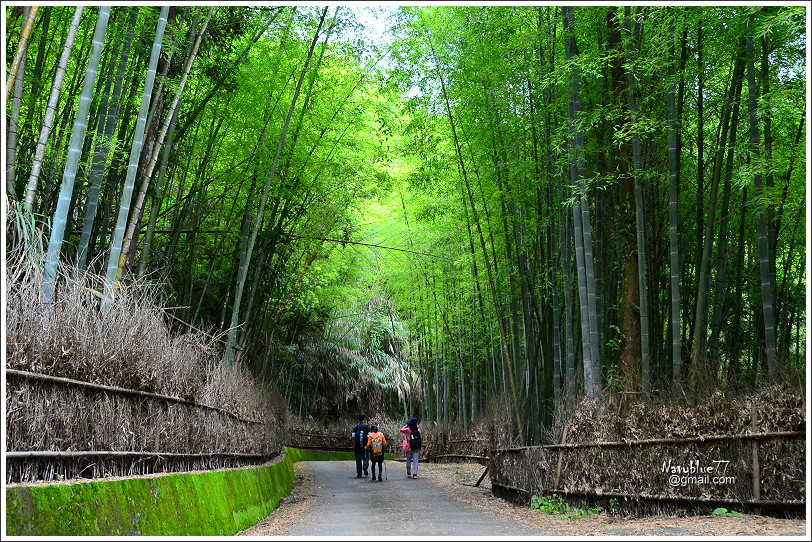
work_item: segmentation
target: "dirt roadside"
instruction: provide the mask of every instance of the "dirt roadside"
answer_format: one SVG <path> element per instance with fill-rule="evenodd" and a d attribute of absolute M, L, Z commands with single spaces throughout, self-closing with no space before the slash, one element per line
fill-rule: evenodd
<path fill-rule="evenodd" d="M 606 514 L 594 514 L 578 519 L 564 519 L 560 516 L 543 514 L 528 507 L 516 506 L 491 494 L 490 480 L 486 477 L 478 488 L 474 486 L 485 468 L 481 465 L 465 463 L 455 464 L 436 464 L 422 463 L 420 470 L 421 478 L 455 500 L 466 503 L 498 519 L 514 521 L 538 532 L 540 536 L 621 536 L 625 535 L 642 536 L 785 536 L 806 539 L 807 521 L 800 519 L 783 519 L 745 514 L 740 517 L 701 516 L 681 517 L 657 516 L 645 517 L 616 517 Z M 284 499 L 273 513 L 253 526 L 236 534 L 244 536 L 272 536 L 289 535 L 288 527 L 309 513 L 315 479 L 306 461 L 294 464 L 296 477 L 293 492 Z M 390 462 L 390 477 L 404 465 Z"/>

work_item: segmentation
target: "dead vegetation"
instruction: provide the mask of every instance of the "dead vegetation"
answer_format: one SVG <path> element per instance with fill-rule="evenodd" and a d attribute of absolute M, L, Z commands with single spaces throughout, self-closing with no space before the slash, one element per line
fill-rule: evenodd
<path fill-rule="evenodd" d="M 320 449 L 338 451 L 350 451 L 354 449 L 350 436 L 353 428 L 358 422 L 357 418 L 347 416 L 325 422 L 316 420 L 312 418 L 300 418 L 292 414 L 288 419 L 289 433 L 284 441 L 291 447 Z M 403 438 L 399 430 L 405 424 L 405 420 L 395 420 L 385 414 L 373 412 L 367 416 L 367 422 L 378 426 L 380 431 L 384 433 L 389 445 L 387 451 L 394 453 L 396 457 L 405 457 L 401 445 Z"/>
<path fill-rule="evenodd" d="M 6 368 L 7 452 L 63 452 L 63 457 L 29 458 L 17 457 L 9 461 L 7 482 L 80 476 L 127 475 L 166 471 L 228 467 L 261 462 L 280 451 L 287 424 L 287 409 L 280 395 L 240 366 L 223 364 L 217 338 L 202 332 L 175 334 L 165 321 L 158 287 L 135 283 L 121 283 L 106 311 L 98 309 L 104 278 L 75 269 L 61 268 L 55 299 L 46 304 L 41 291 L 42 280 L 36 251 L 10 253 L 6 289 Z M 143 455 L 123 456 L 120 452 L 139 452 Z"/>
<path fill-rule="evenodd" d="M 631 400 L 623 394 L 608 394 L 600 399 L 584 399 L 551 433 L 550 444 L 565 443 L 563 447 L 545 446 L 503 449 L 492 457 L 492 480 L 497 489 L 525 501 L 532 495 L 557 492 L 572 499 L 586 499 L 603 504 L 614 498 L 630 513 L 671 513 L 679 510 L 705 512 L 718 506 L 735 505 L 751 510 L 770 510 L 775 513 L 796 515 L 805 509 L 805 411 L 802 394 L 796 389 L 783 385 L 773 385 L 751 395 L 733 396 L 717 391 L 702 399 L 657 401 Z"/>

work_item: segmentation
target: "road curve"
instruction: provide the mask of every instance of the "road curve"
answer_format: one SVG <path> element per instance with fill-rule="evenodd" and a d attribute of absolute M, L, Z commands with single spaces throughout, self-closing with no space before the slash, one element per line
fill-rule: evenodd
<path fill-rule="evenodd" d="M 478 536 L 539 536 L 539 532 L 507 520 L 498 520 L 468 505 L 449 498 L 429 483 L 419 479 L 407 479 L 402 463 L 387 462 L 384 482 L 372 482 L 370 478 L 356 478 L 354 461 L 307 462 L 315 477 L 314 494 L 308 515 L 289 527 L 289 536 Z"/>

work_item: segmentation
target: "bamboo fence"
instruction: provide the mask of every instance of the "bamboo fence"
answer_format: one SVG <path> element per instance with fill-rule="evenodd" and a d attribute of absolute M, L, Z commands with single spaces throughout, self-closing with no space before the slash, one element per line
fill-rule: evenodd
<path fill-rule="evenodd" d="M 7 416 L 6 483 L 16 483 L 81 478 L 92 478 L 228 468 L 262 464 L 272 460 L 280 453 L 285 430 L 284 418 L 278 417 L 264 421 L 238 415 L 225 409 L 173 396 L 6 368 L 6 408 Z"/>
<path fill-rule="evenodd" d="M 493 451 L 489 467 L 494 494 L 527 504 L 533 495 L 559 494 L 575 502 L 584 500 L 605 506 L 610 501 L 632 513 L 681 513 L 690 510 L 706 513 L 721 505 L 752 512 L 791 515 L 802 514 L 806 503 L 806 422 L 803 404 L 796 392 L 775 387 L 746 398 L 730 399 L 717 394 L 696 405 L 639 403 L 625 413 L 610 399 L 582 406 L 561 424 L 556 443 L 534 446 L 503 446 Z"/>

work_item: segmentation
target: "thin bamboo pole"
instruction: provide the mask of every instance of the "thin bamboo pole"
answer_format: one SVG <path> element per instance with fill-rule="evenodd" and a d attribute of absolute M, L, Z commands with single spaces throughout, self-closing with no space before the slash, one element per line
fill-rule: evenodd
<path fill-rule="evenodd" d="M 202 404 L 176 397 L 149 392 L 99 384 L 66 378 L 7 368 L 5 371 L 6 376 L 15 376 L 27 379 L 43 381 L 75 386 L 121 394 L 152 398 L 217 411 L 241 422 L 257 424 L 264 424 L 267 422 L 261 421 L 249 420 L 243 419 L 228 411 L 217 407 Z"/>
<path fill-rule="evenodd" d="M 234 457 L 257 458 L 272 458 L 279 454 L 251 454 L 234 452 L 234 453 L 225 452 L 219 453 L 176 453 L 162 452 L 128 451 L 94 450 L 82 451 L 61 451 L 47 450 L 45 451 L 9 451 L 5 452 L 5 457 L 17 459 L 22 458 L 39 458 L 62 457 L 66 458 L 85 457 L 97 457 L 108 456 L 112 457 L 125 456 L 154 457 Z"/>
<path fill-rule="evenodd" d="M 732 440 L 739 440 L 806 437 L 806 431 L 770 431 L 772 432 L 749 433 L 734 435 L 714 435 L 675 439 L 655 439 L 624 441 L 611 441 L 587 443 L 566 443 L 520 447 L 496 450 L 496 453 L 516 452 L 533 449 L 587 448 L 602 447 L 613 447 L 636 446 L 664 444 L 678 444 Z"/>
<path fill-rule="evenodd" d="M 37 6 L 32 6 L 29 11 L 28 17 L 22 30 L 18 47 L 16 54 L 8 73 L 7 82 L 6 100 L 7 102 L 15 82 L 17 73 L 27 48 L 33 26 L 39 7 Z"/>

